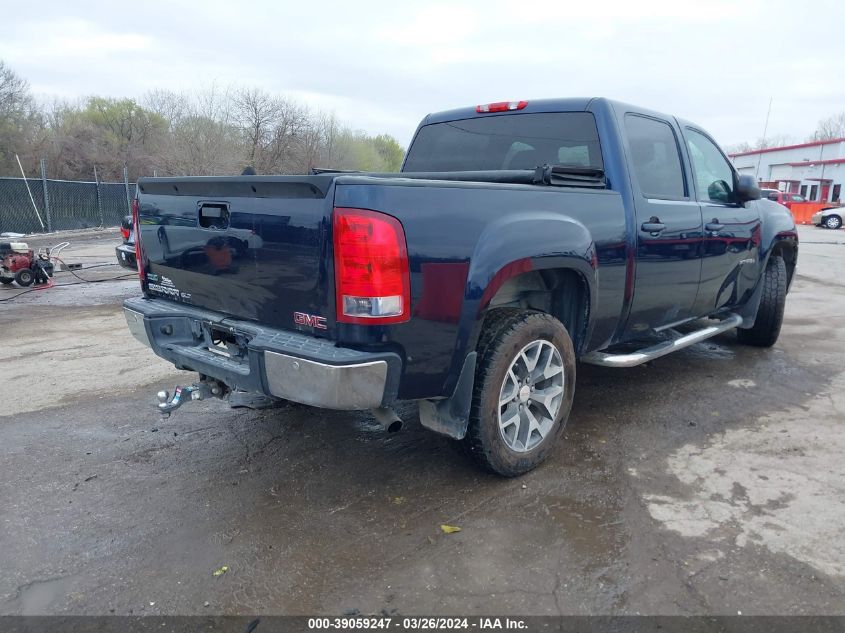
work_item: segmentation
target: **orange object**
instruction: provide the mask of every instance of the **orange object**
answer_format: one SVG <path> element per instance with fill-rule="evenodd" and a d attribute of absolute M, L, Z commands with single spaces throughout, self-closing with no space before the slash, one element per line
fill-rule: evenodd
<path fill-rule="evenodd" d="M 232 265 L 232 251 L 228 244 L 208 243 L 204 249 L 207 257 L 209 261 L 216 270 L 226 270 Z"/>
<path fill-rule="evenodd" d="M 832 206 L 831 203 L 806 202 L 804 203 L 792 203 L 790 210 L 796 224 L 812 224 L 812 215 L 821 210 Z"/>

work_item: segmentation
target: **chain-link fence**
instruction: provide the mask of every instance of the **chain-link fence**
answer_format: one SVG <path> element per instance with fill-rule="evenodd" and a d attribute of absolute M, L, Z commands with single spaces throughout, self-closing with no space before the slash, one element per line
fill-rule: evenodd
<path fill-rule="evenodd" d="M 123 217 L 131 212 L 130 202 L 135 194 L 135 183 L 114 183 L 53 180 L 49 179 L 0 178 L 0 233 L 6 232 L 29 233 L 119 225 Z"/>

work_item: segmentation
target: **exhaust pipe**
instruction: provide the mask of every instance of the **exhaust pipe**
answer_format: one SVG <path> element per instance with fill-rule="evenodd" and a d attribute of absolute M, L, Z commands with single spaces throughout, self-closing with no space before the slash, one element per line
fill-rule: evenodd
<path fill-rule="evenodd" d="M 402 421 L 391 407 L 381 407 L 372 410 L 372 414 L 383 430 L 389 433 L 394 433 L 400 431 L 403 425 Z"/>

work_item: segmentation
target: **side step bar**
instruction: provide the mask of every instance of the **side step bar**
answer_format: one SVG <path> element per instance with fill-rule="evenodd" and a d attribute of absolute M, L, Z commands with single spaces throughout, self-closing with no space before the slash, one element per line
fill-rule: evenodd
<path fill-rule="evenodd" d="M 624 368 L 636 366 L 705 340 L 740 325 L 744 321 L 742 317 L 736 314 L 731 314 L 718 323 L 678 337 L 672 340 L 662 342 L 635 352 L 623 354 L 615 354 L 599 351 L 590 353 L 581 358 L 582 362 L 603 366 Z"/>

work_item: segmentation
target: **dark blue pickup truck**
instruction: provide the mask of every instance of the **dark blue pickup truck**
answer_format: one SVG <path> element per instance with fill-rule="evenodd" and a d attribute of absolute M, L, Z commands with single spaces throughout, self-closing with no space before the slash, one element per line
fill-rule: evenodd
<path fill-rule="evenodd" d="M 158 394 L 165 415 L 187 400 L 216 396 L 241 405 L 284 399 L 327 408 L 371 410 L 387 430 L 402 426 L 392 406 L 399 400 L 418 400 L 422 426 L 459 440 L 482 465 L 505 476 L 518 475 L 538 465 L 555 445 L 568 418 L 575 390 L 577 360 L 618 368 L 637 365 L 735 327 L 741 342 L 762 346 L 774 345 L 781 327 L 785 298 L 796 266 L 798 243 L 794 222 L 785 207 L 761 198 L 755 181 L 737 174 L 714 140 L 696 124 L 644 109 L 600 98 L 502 102 L 428 115 L 419 126 L 399 175 L 323 171 L 303 176 L 147 178 L 139 180 L 135 211 L 136 257 L 144 296 L 125 301 L 125 312 L 132 335 L 179 368 L 199 372 L 198 383 Z"/>

